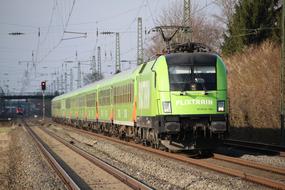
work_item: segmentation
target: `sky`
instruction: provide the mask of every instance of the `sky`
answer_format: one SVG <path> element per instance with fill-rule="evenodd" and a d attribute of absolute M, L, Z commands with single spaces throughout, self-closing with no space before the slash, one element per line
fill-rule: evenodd
<path fill-rule="evenodd" d="M 176 3 L 182 4 L 183 0 L 71 0 L 0 0 L 0 85 L 5 91 L 16 92 L 24 91 L 29 92 L 40 91 L 40 82 L 46 80 L 49 91 L 51 84 L 64 71 L 66 63 L 68 75 L 72 67 L 74 79 L 74 89 L 76 86 L 76 79 L 77 75 L 76 60 L 82 62 L 82 72 L 86 74 L 90 72 L 90 61 L 93 55 L 97 56 L 97 46 L 101 46 L 102 71 L 104 76 L 110 76 L 115 71 L 115 35 L 101 35 L 100 32 L 108 31 L 120 33 L 120 58 L 128 62 L 122 62 L 122 70 L 135 67 L 137 40 L 137 18 L 142 16 L 143 30 L 148 30 L 156 26 L 156 21 L 165 9 Z M 214 14 L 219 14 L 220 10 L 211 0 L 191 0 L 191 3 L 196 4 L 210 17 Z M 149 39 L 149 36 L 143 35 L 144 49 Z M 12 35 L 8 33 L 22 32 L 22 35 Z M 76 34 L 66 32 L 77 32 Z M 96 35 L 98 29 L 99 35 Z"/>

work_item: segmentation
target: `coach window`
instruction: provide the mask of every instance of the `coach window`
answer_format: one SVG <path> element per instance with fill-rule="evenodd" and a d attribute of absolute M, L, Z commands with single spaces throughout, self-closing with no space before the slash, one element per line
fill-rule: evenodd
<path fill-rule="evenodd" d="M 125 102 L 124 101 L 124 86 L 122 84 L 121 89 L 121 103 Z"/>
<path fill-rule="evenodd" d="M 130 100 L 131 95 L 130 97 L 130 84 L 128 84 L 127 88 L 128 86 L 128 102 L 132 102 Z"/>
<path fill-rule="evenodd" d="M 111 90 L 109 88 L 107 91 L 106 89 L 106 94 L 107 92 L 106 97 L 106 105 L 110 105 L 110 94 Z"/>
<path fill-rule="evenodd" d="M 127 100 L 128 104 L 130 102 L 129 99 L 130 99 L 129 96 L 130 98 L 129 91 L 129 84 L 126 85 L 127 91 Z"/>
<path fill-rule="evenodd" d="M 78 99 L 78 107 L 83 107 L 84 105 L 84 96 L 79 96 Z"/>
<path fill-rule="evenodd" d="M 116 104 L 118 104 L 118 87 L 116 87 L 116 93 L 115 91 L 116 100 Z"/>
<path fill-rule="evenodd" d="M 78 104 L 79 106 L 77 107 L 81 107 L 82 105 L 82 97 L 80 95 L 78 98 Z"/>
<path fill-rule="evenodd" d="M 121 88 L 120 97 L 121 95 L 121 102 L 119 103 L 123 103 L 123 95 L 124 97 L 123 90 L 123 86 L 119 87 Z"/>
<path fill-rule="evenodd" d="M 125 103 L 126 92 L 125 89 L 125 85 L 123 85 L 123 103 Z"/>
<path fill-rule="evenodd" d="M 114 100 L 116 105 L 117 103 L 118 105 L 118 88 L 117 85 L 114 89 L 114 99 L 116 100 Z"/>
<path fill-rule="evenodd" d="M 56 109 L 61 109 L 61 104 L 58 100 L 56 103 L 55 101 L 55 105 Z"/>
<path fill-rule="evenodd" d="M 117 97 L 117 102 L 119 105 L 120 101 L 120 87 L 118 85 L 117 90 L 116 94 L 117 93 L 116 95 Z"/>
<path fill-rule="evenodd" d="M 116 104 L 115 95 L 115 87 L 113 87 L 111 95 L 113 99 L 113 104 Z"/>
<path fill-rule="evenodd" d="M 129 100 L 131 104 L 132 100 L 132 83 L 130 83 L 129 86 L 129 90 L 130 100 Z"/>
<path fill-rule="evenodd" d="M 129 100 L 129 84 L 127 84 L 126 87 L 126 101 L 128 104 Z"/>
<path fill-rule="evenodd" d="M 87 105 L 85 106 L 90 107 L 95 107 L 95 105 L 96 93 L 91 94 L 87 95 L 86 101 Z"/>
<path fill-rule="evenodd" d="M 100 105 L 104 105 L 103 100 L 104 96 L 103 98 L 103 91 L 100 91 L 99 94 L 99 101 Z"/>
<path fill-rule="evenodd" d="M 77 99 L 76 98 L 72 98 L 72 101 L 71 106 L 74 108 L 78 107 L 77 106 Z"/>
<path fill-rule="evenodd" d="M 125 103 L 125 99 L 126 95 L 125 85 L 123 85 L 123 103 Z"/>
<path fill-rule="evenodd" d="M 110 105 L 110 91 L 111 93 L 110 89 L 106 89 L 108 90 L 103 90 L 99 92 L 99 101 L 100 105 Z"/>
<path fill-rule="evenodd" d="M 124 93 L 123 84 L 121 87 L 121 103 L 125 102 L 124 101 Z"/>
<path fill-rule="evenodd" d="M 67 100 L 66 98 L 66 104 L 65 102 L 66 108 L 66 109 L 70 109 L 71 105 L 70 106 L 71 102 L 69 97 Z"/>

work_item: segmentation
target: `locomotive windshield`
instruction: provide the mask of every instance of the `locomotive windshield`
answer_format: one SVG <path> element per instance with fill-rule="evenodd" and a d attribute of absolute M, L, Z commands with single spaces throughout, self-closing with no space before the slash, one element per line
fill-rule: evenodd
<path fill-rule="evenodd" d="M 203 90 L 206 91 L 212 90 L 216 90 L 216 56 L 209 54 L 181 54 L 185 56 L 181 59 L 174 59 L 175 55 L 167 57 L 168 69 L 170 85 L 170 91 L 199 91 Z"/>

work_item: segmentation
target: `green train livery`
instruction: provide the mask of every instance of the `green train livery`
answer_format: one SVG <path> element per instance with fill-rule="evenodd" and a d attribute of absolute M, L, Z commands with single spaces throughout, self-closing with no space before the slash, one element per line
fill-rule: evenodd
<path fill-rule="evenodd" d="M 122 138 L 131 138 L 139 142 L 151 145 L 158 148 L 162 146 L 172 150 L 199 149 L 209 146 L 216 140 L 224 137 L 228 133 L 227 84 L 226 68 L 222 60 L 218 55 L 211 53 L 200 53 L 173 53 L 159 56 L 154 60 L 143 64 L 132 70 L 119 73 L 111 77 L 76 90 L 56 97 L 52 101 L 52 116 L 54 120 L 97 131 L 109 133 Z"/>

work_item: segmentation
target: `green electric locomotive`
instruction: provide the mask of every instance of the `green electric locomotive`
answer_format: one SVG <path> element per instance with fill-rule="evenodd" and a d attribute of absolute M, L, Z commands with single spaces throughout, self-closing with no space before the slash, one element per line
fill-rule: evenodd
<path fill-rule="evenodd" d="M 200 52 L 198 53 L 173 53 L 159 56 L 154 60 L 143 64 L 132 70 L 119 73 L 108 79 L 103 80 L 54 98 L 52 101 L 52 116 L 55 120 L 94 130 L 107 132 L 125 138 L 132 138 L 137 141 L 157 147 L 163 146 L 172 150 L 199 149 L 212 145 L 213 140 L 223 138 L 228 131 L 227 118 L 227 79 L 225 66 L 221 58 L 217 54 Z"/>

